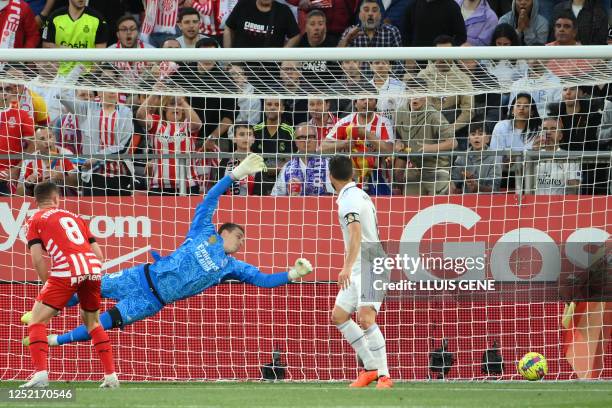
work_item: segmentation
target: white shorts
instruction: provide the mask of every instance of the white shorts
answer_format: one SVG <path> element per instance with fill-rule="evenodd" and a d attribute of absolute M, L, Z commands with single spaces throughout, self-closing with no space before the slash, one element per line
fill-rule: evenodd
<path fill-rule="evenodd" d="M 361 278 L 358 276 L 351 276 L 351 282 L 348 288 L 339 290 L 335 302 L 335 304 L 348 313 L 352 314 L 361 307 L 370 306 L 375 309 L 377 313 L 378 313 L 383 302 L 366 302 L 361 300 Z"/>

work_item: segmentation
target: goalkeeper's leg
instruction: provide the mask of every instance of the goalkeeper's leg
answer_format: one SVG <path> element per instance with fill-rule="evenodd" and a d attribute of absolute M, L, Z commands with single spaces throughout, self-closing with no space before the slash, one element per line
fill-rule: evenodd
<path fill-rule="evenodd" d="M 160 311 L 163 307 L 157 300 L 150 297 L 150 294 L 142 293 L 141 296 L 131 296 L 128 298 L 120 300 L 113 308 L 103 313 L 100 317 L 100 323 L 105 330 L 119 327 L 120 328 L 154 315 Z M 91 338 L 84 324 L 69 332 L 59 335 L 55 339 L 54 335 L 49 336 L 49 343 L 51 346 L 68 344 L 70 343 L 90 340 Z"/>

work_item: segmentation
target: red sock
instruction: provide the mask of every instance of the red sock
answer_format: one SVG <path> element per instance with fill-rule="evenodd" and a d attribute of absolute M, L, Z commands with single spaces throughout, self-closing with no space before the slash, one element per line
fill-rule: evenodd
<path fill-rule="evenodd" d="M 36 372 L 41 371 L 46 371 L 48 367 L 48 345 L 46 329 L 46 325 L 42 323 L 29 325 L 28 330 L 30 342 L 29 348 L 33 365 Z"/>
<path fill-rule="evenodd" d="M 89 333 L 91 337 L 93 345 L 97 352 L 104 369 L 104 374 L 111 374 L 115 372 L 115 369 L 110 341 L 108 335 L 104 330 L 103 326 L 98 326 Z"/>

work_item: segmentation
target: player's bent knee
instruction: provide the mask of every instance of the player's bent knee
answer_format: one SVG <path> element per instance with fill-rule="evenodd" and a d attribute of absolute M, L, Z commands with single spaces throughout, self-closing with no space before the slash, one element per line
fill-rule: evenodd
<path fill-rule="evenodd" d="M 107 311 L 111 319 L 111 328 L 122 328 L 124 324 L 123 319 L 119 310 L 116 306 Z"/>
<path fill-rule="evenodd" d="M 360 327 L 364 330 L 366 330 L 371 327 L 375 323 L 376 319 L 376 312 L 372 309 L 363 309 L 363 308 L 359 311 L 358 316 L 358 323 Z"/>
<path fill-rule="evenodd" d="M 345 311 L 337 306 L 335 306 L 331 314 L 331 323 L 336 326 L 344 323 L 348 320 L 350 319 L 350 314 Z"/>

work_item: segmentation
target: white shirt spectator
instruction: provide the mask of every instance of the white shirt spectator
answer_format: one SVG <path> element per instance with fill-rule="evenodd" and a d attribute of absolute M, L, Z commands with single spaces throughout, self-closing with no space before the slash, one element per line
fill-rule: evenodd
<path fill-rule="evenodd" d="M 405 83 L 395 78 L 389 77 L 385 82 L 378 90 L 379 97 L 377 103 L 377 111 L 389 119 L 394 119 L 397 111 L 400 107 L 405 106 L 406 98 L 397 96 L 398 94 L 402 94 L 406 88 Z M 370 81 L 375 87 L 374 80 Z"/>
<path fill-rule="evenodd" d="M 246 122 L 252 125 L 259 123 L 261 118 L 261 105 L 262 107 L 261 99 L 253 97 L 238 97 L 237 102 L 238 111 L 234 122 Z M 253 95 L 255 90 L 252 84 L 247 83 L 241 91 L 244 94 Z"/>
<path fill-rule="evenodd" d="M 483 62 L 483 64 L 487 71 L 497 79 L 500 86 L 504 87 L 509 86 L 515 81 L 516 81 L 527 76 L 529 66 L 526 61 L 522 60 L 515 61 L 503 60 L 497 61 L 487 60 Z"/>
<path fill-rule="evenodd" d="M 550 160 L 541 160 L 536 167 L 536 176 L 537 180 L 536 187 L 536 194 L 541 195 L 563 195 L 568 194 L 568 188 L 576 188 L 581 179 L 581 167 L 579 163 L 573 162 L 562 162 Z M 574 186 L 568 185 L 568 181 L 577 181 Z M 563 151 L 560 147 L 557 151 Z"/>
<path fill-rule="evenodd" d="M 102 103 L 97 101 L 85 101 L 75 100 L 70 92 L 62 92 L 60 101 L 68 111 L 74 113 L 78 120 L 79 126 L 82 131 L 82 154 L 104 154 L 109 155 L 118 153 L 127 147 L 133 134 L 133 118 L 132 111 L 127 105 L 116 104 L 114 111 L 109 114 L 104 112 Z M 118 160 L 106 160 L 105 173 L 109 175 L 125 174 L 125 169 Z M 125 164 L 131 167 L 131 162 L 125 161 Z"/>
<path fill-rule="evenodd" d="M 535 78 L 527 76 L 517 80 L 510 86 L 512 90 L 510 95 L 509 102 L 514 101 L 518 93 L 529 93 L 532 97 L 535 104 L 536 104 L 539 116 L 543 118 L 547 116 L 547 105 L 551 103 L 557 103 L 561 101 L 562 86 L 559 77 L 548 71 L 538 78 Z M 546 86 L 546 89 L 541 88 L 543 84 Z"/>
<path fill-rule="evenodd" d="M 507 149 L 521 151 L 529 149 L 532 147 L 534 134 L 527 129 L 524 131 L 514 128 L 514 121 L 509 119 L 498 122 L 495 126 L 493 130 L 490 145 L 490 150 L 502 150 Z"/>

